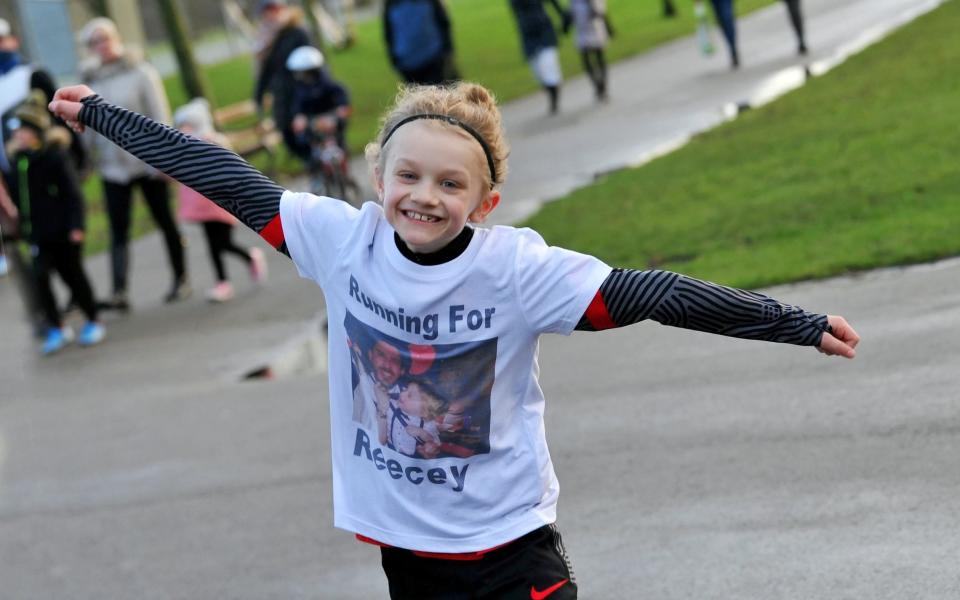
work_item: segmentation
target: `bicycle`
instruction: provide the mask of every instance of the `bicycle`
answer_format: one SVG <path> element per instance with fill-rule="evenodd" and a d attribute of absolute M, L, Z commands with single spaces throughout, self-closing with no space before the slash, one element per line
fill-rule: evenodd
<path fill-rule="evenodd" d="M 316 195 L 326 196 L 340 199 L 354 206 L 359 206 L 361 195 L 359 186 L 350 173 L 347 152 L 341 147 L 336 134 L 336 121 L 329 115 L 322 115 L 312 118 L 303 133 L 310 150 L 307 165 L 310 192 Z"/>

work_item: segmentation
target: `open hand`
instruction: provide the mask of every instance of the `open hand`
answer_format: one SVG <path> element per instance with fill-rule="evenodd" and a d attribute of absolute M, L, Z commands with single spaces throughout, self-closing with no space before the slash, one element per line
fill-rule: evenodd
<path fill-rule="evenodd" d="M 856 354 L 855 349 L 860 340 L 859 336 L 842 316 L 828 315 L 828 323 L 832 332 L 824 332 L 821 343 L 817 348 L 820 352 L 829 356 L 839 355 L 850 359 L 854 358 Z"/>
<path fill-rule="evenodd" d="M 48 107 L 51 112 L 66 122 L 69 127 L 78 133 L 84 130 L 83 124 L 79 122 L 78 118 L 82 105 L 80 101 L 84 98 L 94 94 L 94 91 L 86 85 L 74 85 L 65 87 L 58 89 Z"/>

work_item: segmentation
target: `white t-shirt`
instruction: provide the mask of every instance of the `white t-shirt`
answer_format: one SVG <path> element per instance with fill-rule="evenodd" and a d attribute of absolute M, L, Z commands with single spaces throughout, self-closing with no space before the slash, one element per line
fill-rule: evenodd
<path fill-rule="evenodd" d="M 329 384 L 335 525 L 390 545 L 415 550 L 449 553 L 478 551 L 506 543 L 555 520 L 559 487 L 546 446 L 543 421 L 544 399 L 538 383 L 538 336 L 544 332 L 570 334 L 611 269 L 596 258 L 549 246 L 533 230 L 502 227 L 476 230 L 467 249 L 459 257 L 441 265 L 423 266 L 406 259 L 395 246 L 394 233 L 378 204 L 366 203 L 359 211 L 338 200 L 286 191 L 279 209 L 287 246 L 301 276 L 317 281 L 325 293 L 329 323 Z M 455 428 L 440 427 L 440 454 L 431 460 L 406 456 L 381 444 L 377 429 L 353 419 L 354 399 L 361 382 L 349 348 L 359 348 L 367 371 L 377 376 L 370 347 L 381 342 L 393 346 L 403 358 L 391 367 L 403 373 L 396 385 L 416 392 L 416 398 L 438 404 L 454 416 Z"/>

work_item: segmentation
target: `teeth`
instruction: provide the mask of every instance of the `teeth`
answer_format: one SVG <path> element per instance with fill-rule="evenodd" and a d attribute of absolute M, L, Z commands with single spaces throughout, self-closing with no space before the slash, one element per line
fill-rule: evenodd
<path fill-rule="evenodd" d="M 417 220 L 424 222 L 435 222 L 440 220 L 436 217 L 419 213 L 411 211 L 405 211 L 404 213 L 407 217 L 412 219 Z"/>

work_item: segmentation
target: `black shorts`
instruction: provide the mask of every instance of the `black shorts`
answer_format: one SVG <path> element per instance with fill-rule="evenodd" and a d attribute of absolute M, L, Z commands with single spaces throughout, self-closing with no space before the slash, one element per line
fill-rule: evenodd
<path fill-rule="evenodd" d="M 419 556 L 408 550 L 387 547 L 381 548 L 383 569 L 387 575 L 391 600 L 569 600 L 577 598 L 577 587 L 560 534 L 555 525 L 547 525 L 531 532 L 474 560 L 457 560 Z"/>

